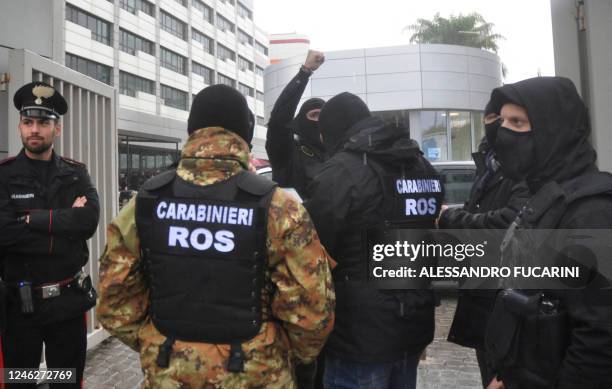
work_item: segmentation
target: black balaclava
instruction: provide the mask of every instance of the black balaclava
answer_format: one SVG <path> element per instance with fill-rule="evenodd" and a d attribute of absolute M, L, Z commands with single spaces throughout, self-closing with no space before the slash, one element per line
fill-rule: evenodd
<path fill-rule="evenodd" d="M 318 147 L 321 147 L 320 131 L 319 130 L 318 122 L 310 120 L 306 116 L 309 111 L 322 108 L 325 103 L 324 99 L 316 98 L 311 98 L 304 102 L 295 118 L 291 124 L 296 134 L 307 144 Z"/>
<path fill-rule="evenodd" d="M 254 122 L 252 115 L 245 98 L 238 90 L 226 85 L 219 84 L 207 87 L 198 93 L 195 97 L 192 104 L 188 120 L 188 132 L 191 136 L 192 132 L 199 129 L 209 127 L 222 127 L 239 135 L 250 145 L 253 136 Z"/>
<path fill-rule="evenodd" d="M 499 128 L 501 125 L 501 121 L 502 120 L 498 119 L 491 123 L 484 124 L 485 128 L 485 137 L 487 145 L 492 148 L 495 143 L 495 139 Z M 484 112 L 485 117 L 490 114 L 495 112 L 494 106 L 491 100 L 487 103 Z"/>
<path fill-rule="evenodd" d="M 590 127 L 587 110 L 574 85 L 569 79 L 561 77 L 538 77 L 503 86 L 493 90 L 491 97 L 496 112 L 500 112 L 503 105 L 510 102 L 525 107 L 533 131 L 524 134 L 516 133 L 503 127 L 499 128 L 495 143 L 495 149 L 503 170 L 505 165 L 513 170 L 522 169 L 521 175 L 526 178 L 532 194 L 548 181 L 562 182 L 577 176 L 595 167 L 596 154 L 589 142 Z"/>
<path fill-rule="evenodd" d="M 366 104 L 357 96 L 348 92 L 343 92 L 330 99 L 323 107 L 320 113 L 319 120 L 319 125 L 323 139 L 323 144 L 328 155 L 331 156 L 345 143 L 349 136 L 349 131 L 353 125 L 366 118 L 372 117 Z"/>

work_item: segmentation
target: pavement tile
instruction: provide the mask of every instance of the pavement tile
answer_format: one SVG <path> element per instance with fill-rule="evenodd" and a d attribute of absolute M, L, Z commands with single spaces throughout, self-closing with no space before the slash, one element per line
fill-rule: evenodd
<path fill-rule="evenodd" d="M 456 305 L 456 299 L 452 297 L 443 297 L 441 306 L 436 310 L 436 330 L 433 343 L 427 348 L 427 358 L 419 364 L 417 389 L 441 389 L 445 388 L 462 389 L 481 389 L 480 376 L 474 351 L 448 342 L 446 340 Z M 138 354 L 114 338 L 109 338 L 92 350 L 88 352 L 85 371 L 85 389 L 132 389 L 139 388 L 143 379 Z"/>

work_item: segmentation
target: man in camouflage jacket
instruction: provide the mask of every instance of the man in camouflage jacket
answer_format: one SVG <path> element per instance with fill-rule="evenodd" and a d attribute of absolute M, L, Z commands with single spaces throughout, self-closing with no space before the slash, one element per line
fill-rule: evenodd
<path fill-rule="evenodd" d="M 257 336 L 241 344 L 245 359 L 244 372 L 230 373 L 226 368 L 230 346 L 226 344 L 199 343 L 176 340 L 172 348 L 170 362 L 168 368 L 160 368 L 156 362 L 160 347 L 166 339 L 154 325 L 149 314 L 150 302 L 148 285 L 141 255 L 139 234 L 135 220 L 137 198 L 132 199 L 108 227 L 106 248 L 100 260 L 100 297 L 97 314 L 104 328 L 140 354 L 144 377 L 144 388 L 294 388 L 293 365 L 297 362 L 310 362 L 316 358 L 333 326 L 335 301 L 330 266 L 334 263 L 321 244 L 310 218 L 303 206 L 288 193 L 275 188 L 268 211 L 266 248 L 267 260 L 265 276 L 274 287 L 262 289 L 262 313 L 273 319 L 263 322 Z M 205 186 L 224 181 L 248 168 L 250 136 L 225 129 L 233 119 L 218 118 L 219 112 L 226 112 L 229 116 L 236 107 L 214 107 L 208 111 L 201 106 L 195 114 L 194 109 L 199 100 L 196 96 L 189 119 L 190 136 L 184 147 L 176 173 L 178 178 L 198 186 Z M 215 85 L 210 88 L 232 95 L 234 91 L 223 90 L 228 87 Z M 198 120 L 211 111 L 212 119 Z"/>

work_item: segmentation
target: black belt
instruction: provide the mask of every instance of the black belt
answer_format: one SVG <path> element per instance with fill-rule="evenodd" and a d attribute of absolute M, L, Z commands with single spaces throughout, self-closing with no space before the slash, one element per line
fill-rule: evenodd
<path fill-rule="evenodd" d="M 39 285 L 32 286 L 32 296 L 41 299 L 48 299 L 53 298 L 59 296 L 64 292 L 69 289 L 78 286 L 78 277 L 81 273 L 80 271 L 75 277 L 71 277 L 54 283 L 47 283 Z M 18 291 L 19 287 L 18 285 L 11 284 L 12 289 Z"/>
<path fill-rule="evenodd" d="M 38 298 L 45 299 L 53 298 L 59 296 L 68 289 L 77 286 L 76 279 L 75 278 L 71 278 L 55 283 L 42 285 L 33 287 L 32 292 L 34 296 Z"/>

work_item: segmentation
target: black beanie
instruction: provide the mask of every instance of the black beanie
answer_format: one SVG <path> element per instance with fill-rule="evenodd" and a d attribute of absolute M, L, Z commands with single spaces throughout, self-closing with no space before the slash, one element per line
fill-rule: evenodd
<path fill-rule="evenodd" d="M 344 92 L 335 96 L 325 103 L 320 113 L 319 120 L 319 126 L 323 139 L 323 143 L 328 153 L 333 154 L 341 143 L 347 137 L 347 133 L 351 127 L 362 120 L 371 116 L 371 114 L 366 104 L 357 96 L 348 92 Z"/>
<path fill-rule="evenodd" d="M 245 97 L 237 90 L 229 86 L 221 84 L 217 84 L 208 87 L 199 92 L 193 100 L 188 120 L 188 132 L 191 136 L 192 132 L 199 129 L 209 127 L 222 127 L 235 133 L 240 136 L 250 145 L 253 136 L 254 120 L 252 119 L 253 115 L 249 108 Z"/>

